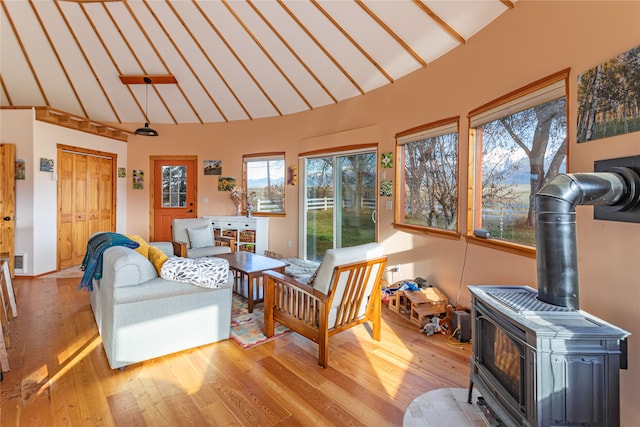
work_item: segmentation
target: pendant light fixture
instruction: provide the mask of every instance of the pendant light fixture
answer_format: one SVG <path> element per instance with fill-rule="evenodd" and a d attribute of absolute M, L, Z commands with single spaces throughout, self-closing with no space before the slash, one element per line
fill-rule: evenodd
<path fill-rule="evenodd" d="M 144 77 L 144 81 L 146 85 L 146 92 L 145 115 L 145 122 L 144 127 L 139 128 L 135 130 L 135 135 L 148 136 L 159 136 L 158 132 L 154 129 L 149 127 L 147 111 L 148 109 L 148 90 L 149 84 L 153 81 L 148 77 Z"/>

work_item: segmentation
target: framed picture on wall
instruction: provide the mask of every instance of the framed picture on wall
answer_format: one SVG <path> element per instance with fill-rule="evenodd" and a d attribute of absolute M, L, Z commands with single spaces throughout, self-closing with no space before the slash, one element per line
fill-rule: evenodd
<path fill-rule="evenodd" d="M 133 172 L 132 183 L 132 188 L 135 189 L 143 189 L 144 179 L 144 172 L 141 170 L 135 170 L 134 168 Z"/>

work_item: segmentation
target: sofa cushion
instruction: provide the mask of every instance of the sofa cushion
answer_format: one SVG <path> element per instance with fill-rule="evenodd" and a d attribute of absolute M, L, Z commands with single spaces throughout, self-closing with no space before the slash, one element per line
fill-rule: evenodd
<path fill-rule="evenodd" d="M 229 265 L 226 259 L 209 257 L 192 259 L 190 258 L 172 257 L 165 262 L 161 269 L 161 277 L 167 280 L 173 281 L 190 283 L 198 286 L 210 288 L 216 288 L 226 285 L 228 277 Z"/>
<path fill-rule="evenodd" d="M 187 249 L 187 258 L 198 258 L 214 256 L 220 254 L 229 253 L 231 252 L 231 248 L 227 246 L 212 246 L 207 248 Z"/>
<path fill-rule="evenodd" d="M 201 227 L 188 227 L 187 231 L 191 248 L 196 249 L 200 248 L 213 247 L 214 245 L 214 240 L 212 231 L 211 226 L 206 225 Z"/>
<path fill-rule="evenodd" d="M 158 248 L 153 246 L 149 246 L 148 251 L 148 257 L 149 261 L 153 264 L 159 276 L 162 270 L 161 269 L 164 264 L 169 258 L 162 250 Z"/>

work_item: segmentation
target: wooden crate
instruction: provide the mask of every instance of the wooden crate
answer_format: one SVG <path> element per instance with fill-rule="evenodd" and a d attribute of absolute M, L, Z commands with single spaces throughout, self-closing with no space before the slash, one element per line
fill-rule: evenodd
<path fill-rule="evenodd" d="M 406 296 L 404 291 L 397 291 L 393 294 L 388 297 L 388 306 L 390 310 L 396 313 L 401 314 L 410 314 L 410 303 Z"/>
<path fill-rule="evenodd" d="M 436 288 L 430 287 L 411 292 L 406 292 L 406 297 L 410 303 L 410 311 L 409 320 L 420 327 L 422 327 L 428 322 L 430 317 L 434 315 L 438 315 L 445 312 L 445 308 L 448 303 L 448 298 L 440 291 Z"/>

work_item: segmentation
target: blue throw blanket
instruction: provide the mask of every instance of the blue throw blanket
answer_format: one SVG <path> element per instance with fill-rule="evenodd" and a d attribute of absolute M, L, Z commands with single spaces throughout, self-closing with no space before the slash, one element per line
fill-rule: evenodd
<path fill-rule="evenodd" d="M 82 263 L 81 268 L 84 272 L 83 276 L 79 285 L 79 289 L 85 289 L 89 291 L 93 291 L 93 279 L 99 280 L 102 276 L 102 256 L 104 251 L 111 246 L 123 246 L 134 249 L 138 247 L 138 243 L 119 233 L 107 232 L 94 235 L 89 239 L 85 256 Z"/>

